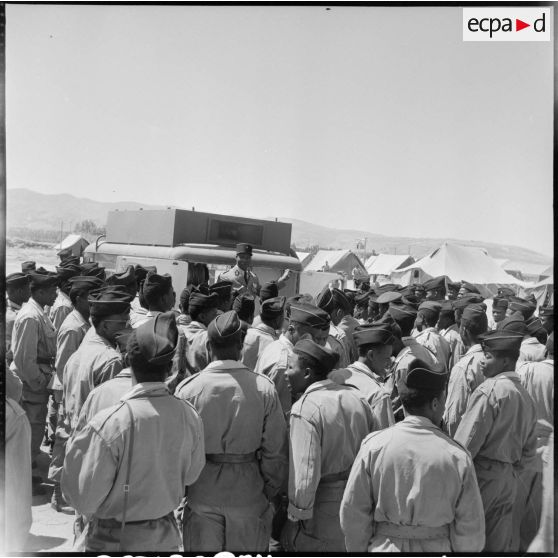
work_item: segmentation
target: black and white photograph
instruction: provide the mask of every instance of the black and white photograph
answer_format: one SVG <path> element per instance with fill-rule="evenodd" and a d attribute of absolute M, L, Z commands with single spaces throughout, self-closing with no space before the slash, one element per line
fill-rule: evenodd
<path fill-rule="evenodd" d="M 0 4 L 2 82 L 1 195 L 4 233 L 0 335 L 5 335 L 3 482 L 0 486 L 0 555 L 294 555 L 383 553 L 446 555 L 554 553 L 554 163 L 556 108 L 555 3 L 308 2 L 304 3 L 5 3 Z"/>

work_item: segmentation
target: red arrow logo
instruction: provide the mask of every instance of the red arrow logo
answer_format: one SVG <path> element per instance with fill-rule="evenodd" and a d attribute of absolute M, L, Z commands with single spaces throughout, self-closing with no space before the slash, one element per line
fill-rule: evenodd
<path fill-rule="evenodd" d="M 519 31 L 528 27 L 531 25 L 521 20 L 516 18 L 516 31 Z"/>

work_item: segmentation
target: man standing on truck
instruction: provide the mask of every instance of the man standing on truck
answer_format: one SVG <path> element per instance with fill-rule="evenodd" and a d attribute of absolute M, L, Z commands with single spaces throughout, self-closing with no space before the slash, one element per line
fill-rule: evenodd
<path fill-rule="evenodd" d="M 250 244 L 244 243 L 239 243 L 236 247 L 236 265 L 229 270 L 220 274 L 217 281 L 230 281 L 233 285 L 233 290 L 237 291 L 241 294 L 248 293 L 255 297 L 259 295 L 261 287 L 258 277 L 251 269 L 251 265 L 253 248 Z M 290 276 L 290 270 L 286 269 L 277 282 L 279 290 L 285 286 Z"/>

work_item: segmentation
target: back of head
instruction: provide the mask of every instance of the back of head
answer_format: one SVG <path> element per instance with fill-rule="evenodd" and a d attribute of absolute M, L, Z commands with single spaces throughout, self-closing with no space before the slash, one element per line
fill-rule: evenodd
<path fill-rule="evenodd" d="M 234 300 L 232 305 L 232 309 L 236 312 L 240 320 L 250 323 L 253 321 L 254 314 L 255 310 L 255 300 L 253 296 L 249 294 L 245 293 L 237 296 Z"/>
<path fill-rule="evenodd" d="M 407 411 L 411 414 L 422 414 L 422 410 L 435 398 L 440 399 L 446 387 L 448 376 L 445 372 L 437 371 L 431 368 L 423 361 L 419 359 L 415 359 L 409 363 L 407 370 L 402 371 L 398 380 L 397 385 L 402 404 Z"/>
<path fill-rule="evenodd" d="M 312 340 L 306 338 L 297 342 L 293 350 L 295 354 L 301 358 L 307 367 L 312 369 L 317 376 L 324 378 L 332 371 L 337 362 L 339 357 L 336 353 L 325 347 L 319 345 Z"/>
<path fill-rule="evenodd" d="M 233 309 L 217 316 L 208 326 L 208 340 L 212 354 L 217 358 L 237 360 L 242 344 L 242 339 L 243 335 L 241 322 L 237 313 Z"/>

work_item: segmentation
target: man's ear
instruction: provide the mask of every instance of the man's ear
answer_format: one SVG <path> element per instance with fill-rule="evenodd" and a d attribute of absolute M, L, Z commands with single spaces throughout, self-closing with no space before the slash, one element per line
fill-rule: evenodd
<path fill-rule="evenodd" d="M 366 358 L 371 361 L 373 360 L 373 358 L 374 354 L 372 349 L 369 349 L 366 354 Z"/>

